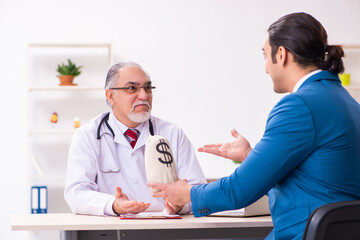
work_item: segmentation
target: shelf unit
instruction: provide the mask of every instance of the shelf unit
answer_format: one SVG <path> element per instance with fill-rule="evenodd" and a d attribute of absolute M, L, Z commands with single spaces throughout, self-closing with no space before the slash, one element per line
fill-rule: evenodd
<path fill-rule="evenodd" d="M 100 90 L 104 90 L 104 87 L 88 86 L 38 86 L 36 87 L 31 87 L 29 88 L 29 92 L 38 91 L 65 91 L 63 90 L 70 91 L 89 91 L 93 90 L 96 91 Z"/>
<path fill-rule="evenodd" d="M 345 53 L 345 57 L 343 58 L 345 69 L 345 73 L 350 73 L 351 76 L 350 85 L 346 86 L 344 86 L 355 99 L 359 102 L 360 102 L 360 45 L 356 44 L 343 44 L 342 46 Z"/>
<path fill-rule="evenodd" d="M 357 86 L 351 85 L 347 86 L 343 86 L 349 91 L 360 91 L 360 85 L 355 85 Z"/>
<path fill-rule="evenodd" d="M 63 197 L 68 150 L 74 131 L 74 118 L 79 117 L 82 125 L 102 112 L 109 109 L 105 102 L 104 84 L 107 71 L 113 65 L 111 44 L 105 43 L 68 43 L 64 44 L 40 43 L 30 43 L 28 47 L 28 150 L 29 186 L 37 185 L 48 186 L 48 212 L 53 213 L 70 211 Z M 74 81 L 78 86 L 59 86 L 56 69 L 58 64 L 65 63 L 69 59 L 82 67 L 82 72 Z M 51 123 L 49 119 L 54 111 L 58 113 L 58 123 Z"/>

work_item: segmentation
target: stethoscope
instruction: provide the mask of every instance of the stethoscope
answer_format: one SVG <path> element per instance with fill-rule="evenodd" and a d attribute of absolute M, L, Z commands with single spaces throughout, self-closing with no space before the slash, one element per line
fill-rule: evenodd
<path fill-rule="evenodd" d="M 113 137 L 114 138 L 115 138 L 115 134 L 113 130 L 109 124 L 108 125 L 108 121 L 110 113 L 109 111 L 106 115 L 105 113 L 105 115 L 100 122 L 100 123 L 97 130 L 97 140 L 100 140 L 101 138 L 100 132 L 102 124 L 105 123 L 105 124 L 111 133 Z M 154 136 L 154 132 L 152 123 L 150 119 L 148 120 L 149 124 L 149 130 L 151 135 Z"/>
<path fill-rule="evenodd" d="M 105 114 L 105 115 L 100 122 L 100 123 L 97 129 L 97 137 L 99 148 L 100 146 L 99 153 L 101 157 L 101 135 L 100 133 L 101 127 L 104 123 L 111 133 L 113 137 L 113 139 L 115 138 L 115 134 L 113 130 L 109 124 L 108 121 L 110 113 L 111 112 L 109 112 Z M 99 170 L 103 173 L 117 173 L 120 171 L 120 167 L 117 169 L 113 169 Z M 150 119 L 149 120 L 149 130 L 151 135 L 154 136 L 154 132 L 152 123 Z M 114 144 L 116 144 L 115 141 Z"/>

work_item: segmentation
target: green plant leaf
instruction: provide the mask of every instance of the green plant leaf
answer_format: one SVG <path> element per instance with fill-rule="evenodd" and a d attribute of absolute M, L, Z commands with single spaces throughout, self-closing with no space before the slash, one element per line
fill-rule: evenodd
<path fill-rule="evenodd" d="M 81 66 L 77 67 L 70 59 L 68 59 L 68 63 L 66 66 L 63 62 L 61 65 L 58 65 L 57 72 L 61 75 L 69 75 L 76 76 L 80 75 L 81 71 L 79 70 L 83 67 Z"/>

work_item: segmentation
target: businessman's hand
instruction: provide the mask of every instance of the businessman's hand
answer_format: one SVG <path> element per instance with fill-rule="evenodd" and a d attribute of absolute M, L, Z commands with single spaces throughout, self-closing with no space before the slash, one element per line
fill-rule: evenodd
<path fill-rule="evenodd" d="M 164 201 L 169 203 L 173 206 L 183 206 L 191 201 L 190 194 L 190 190 L 192 186 L 192 185 L 188 184 L 186 179 L 183 180 L 179 180 L 175 182 L 171 183 L 148 183 L 147 185 L 153 189 L 157 189 L 161 191 L 157 192 L 152 192 L 152 196 L 156 198 L 163 197 Z"/>
<path fill-rule="evenodd" d="M 135 214 L 141 212 L 145 211 L 150 205 L 150 203 L 139 202 L 135 201 L 130 201 L 127 196 L 127 195 L 123 193 L 120 187 L 116 187 L 115 196 L 115 200 L 113 204 L 113 210 L 116 214 L 131 213 Z"/>
<path fill-rule="evenodd" d="M 231 142 L 219 144 L 211 144 L 205 145 L 197 150 L 200 152 L 204 152 L 209 153 L 229 159 L 230 159 L 236 162 L 242 162 L 247 156 L 251 151 L 252 149 L 249 143 L 246 138 L 239 134 L 236 130 L 232 129 L 231 133 L 235 140 Z"/>

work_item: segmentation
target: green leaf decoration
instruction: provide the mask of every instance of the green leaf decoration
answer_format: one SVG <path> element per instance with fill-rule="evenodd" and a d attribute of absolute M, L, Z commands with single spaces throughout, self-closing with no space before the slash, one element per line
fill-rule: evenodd
<path fill-rule="evenodd" d="M 57 72 L 61 75 L 69 75 L 76 76 L 80 75 L 81 71 L 79 70 L 83 67 L 81 66 L 77 67 L 69 58 L 68 60 L 68 64 L 66 65 L 63 63 L 57 67 Z"/>

